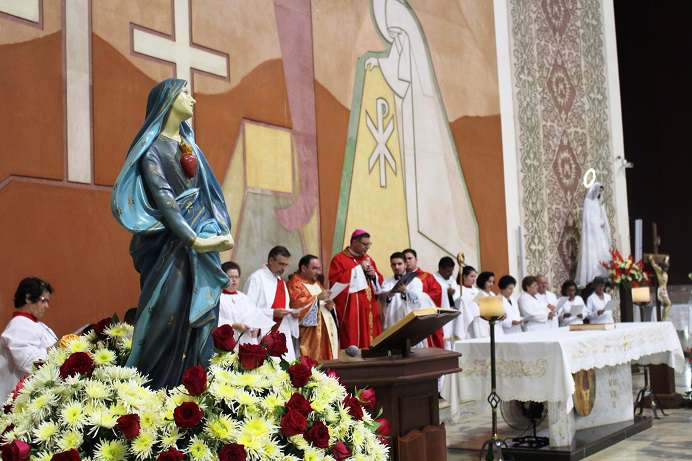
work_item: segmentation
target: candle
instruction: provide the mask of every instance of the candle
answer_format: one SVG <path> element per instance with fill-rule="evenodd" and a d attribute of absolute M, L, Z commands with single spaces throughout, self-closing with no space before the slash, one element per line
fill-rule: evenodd
<path fill-rule="evenodd" d="M 505 314 L 502 300 L 502 296 L 484 296 L 479 299 L 479 303 L 480 316 L 484 318 L 499 317 L 503 316 Z"/>
<path fill-rule="evenodd" d="M 650 292 L 649 287 L 637 287 L 632 289 L 632 297 L 633 303 L 642 304 L 648 304 L 650 301 Z"/>

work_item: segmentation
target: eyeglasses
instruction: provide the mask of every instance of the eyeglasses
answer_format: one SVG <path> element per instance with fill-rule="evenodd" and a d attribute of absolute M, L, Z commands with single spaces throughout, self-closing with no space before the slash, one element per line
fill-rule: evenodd
<path fill-rule="evenodd" d="M 44 303 L 49 303 L 50 301 L 50 299 L 42 296 L 38 299 L 39 302 Z"/>

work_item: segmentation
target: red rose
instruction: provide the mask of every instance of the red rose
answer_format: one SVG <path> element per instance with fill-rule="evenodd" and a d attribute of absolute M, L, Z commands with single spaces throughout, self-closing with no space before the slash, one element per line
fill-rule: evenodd
<path fill-rule="evenodd" d="M 101 320 L 96 323 L 93 327 L 94 330 L 98 337 L 102 338 L 105 337 L 105 330 L 111 325 L 112 321 L 113 320 L 109 317 Z"/>
<path fill-rule="evenodd" d="M 257 368 L 264 362 L 267 357 L 267 351 L 262 345 L 246 344 L 241 344 L 239 347 L 239 358 L 242 366 L 245 370 L 249 370 Z"/>
<path fill-rule="evenodd" d="M 77 374 L 81 374 L 87 377 L 90 377 L 94 370 L 95 366 L 94 362 L 89 354 L 85 352 L 76 352 L 71 354 L 61 366 L 59 370 L 60 377 L 64 379 Z"/>
<path fill-rule="evenodd" d="M 199 424 L 204 417 L 204 413 L 200 407 L 195 402 L 185 402 L 174 409 L 174 419 L 177 426 L 184 428 L 192 428 Z"/>
<path fill-rule="evenodd" d="M 367 409 L 371 411 L 374 411 L 376 407 L 376 397 L 374 389 L 370 388 L 362 389 L 358 394 L 358 398 L 362 405 Z"/>
<path fill-rule="evenodd" d="M 160 453 L 157 458 L 157 461 L 183 461 L 185 458 L 185 454 L 181 451 L 178 450 L 174 447 L 170 447 L 170 448 Z"/>
<path fill-rule="evenodd" d="M 281 419 L 281 432 L 285 437 L 289 437 L 294 435 L 301 434 L 306 430 L 307 426 L 307 421 L 306 417 L 299 412 L 290 408 L 289 410 Z"/>
<path fill-rule="evenodd" d="M 127 440 L 131 440 L 135 438 L 139 435 L 141 430 L 140 423 L 140 419 L 139 415 L 135 414 L 129 414 L 121 416 L 117 419 L 116 427 L 123 435 Z"/>
<path fill-rule="evenodd" d="M 286 343 L 286 338 L 285 334 L 278 331 L 273 331 L 263 337 L 260 343 L 261 345 L 265 346 L 269 355 L 275 357 L 280 357 L 287 353 L 288 351 Z"/>
<path fill-rule="evenodd" d="M 246 451 L 243 445 L 235 443 L 231 443 L 226 445 L 221 448 L 218 453 L 219 461 L 246 461 Z"/>
<path fill-rule="evenodd" d="M 3 445 L 1 449 L 2 459 L 4 461 L 24 461 L 30 459 L 31 450 L 31 446 L 25 442 L 19 440 L 15 440 L 10 443 Z"/>
<path fill-rule="evenodd" d="M 224 351 L 232 351 L 235 347 L 236 343 L 234 335 L 234 330 L 229 324 L 225 324 L 216 328 L 212 332 L 212 336 L 215 348 Z"/>
<path fill-rule="evenodd" d="M 316 421 L 308 431 L 304 433 L 304 438 L 315 447 L 324 449 L 328 448 L 329 442 L 329 433 L 327 427 L 320 421 Z"/>
<path fill-rule="evenodd" d="M 312 374 L 311 368 L 301 363 L 296 363 L 288 368 L 288 373 L 289 373 L 291 382 L 294 386 L 299 388 L 305 386 Z"/>
<path fill-rule="evenodd" d="M 347 447 L 345 443 L 341 441 L 337 441 L 332 448 L 331 452 L 333 457 L 338 461 L 346 459 L 352 456 L 351 450 Z"/>
<path fill-rule="evenodd" d="M 361 420 L 363 416 L 363 410 L 361 405 L 357 398 L 350 395 L 347 395 L 344 399 L 343 403 L 345 408 L 346 408 L 351 416 L 357 420 Z"/>
<path fill-rule="evenodd" d="M 286 404 L 285 407 L 288 409 L 292 409 L 297 411 L 303 415 L 307 417 L 313 409 L 312 408 L 309 401 L 302 395 L 298 393 L 294 393 Z"/>
<path fill-rule="evenodd" d="M 51 461 L 80 461 L 81 459 L 78 450 L 74 449 L 70 449 L 70 450 L 59 453 L 52 456 Z"/>
<path fill-rule="evenodd" d="M 207 387 L 207 374 L 205 369 L 201 365 L 196 365 L 185 370 L 182 378 L 182 382 L 190 395 L 197 396 L 203 393 Z"/>
<path fill-rule="evenodd" d="M 305 366 L 311 369 L 317 366 L 318 362 L 310 357 L 308 356 L 302 356 L 299 358 L 299 362 Z"/>
<path fill-rule="evenodd" d="M 389 421 L 385 418 L 379 418 L 374 421 L 380 424 L 375 432 L 380 436 L 380 440 L 384 445 L 389 443 L 388 437 L 390 436 L 391 430 Z"/>

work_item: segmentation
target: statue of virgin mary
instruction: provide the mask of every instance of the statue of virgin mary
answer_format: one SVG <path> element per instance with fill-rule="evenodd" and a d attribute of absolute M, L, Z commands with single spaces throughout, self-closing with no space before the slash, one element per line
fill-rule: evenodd
<path fill-rule="evenodd" d="M 588 190 L 584 202 L 582 218 L 582 228 L 580 245 L 579 249 L 580 255 L 577 268 L 576 281 L 579 286 L 583 287 L 592 282 L 596 276 L 607 277 L 607 270 L 603 267 L 602 263 L 610 261 L 611 257 L 610 252 L 611 247 L 610 228 L 604 204 L 602 203 L 603 187 L 600 183 L 594 183 Z"/>
<path fill-rule="evenodd" d="M 185 80 L 169 79 L 156 85 L 149 94 L 144 124 L 132 142 L 123 167 L 113 188 L 111 204 L 113 215 L 120 224 L 133 234 L 130 249 L 135 268 L 140 274 L 141 294 L 139 300 L 132 349 L 127 364 L 149 376 L 153 388 L 172 388 L 179 384 L 185 369 L 194 365 L 207 365 L 213 351 L 211 332 L 217 325 L 219 296 L 228 279 L 221 268 L 218 252 L 233 247 L 230 232 L 231 224 L 221 189 L 194 137 L 193 131 L 187 120 L 192 116 L 194 100 L 187 90 Z"/>

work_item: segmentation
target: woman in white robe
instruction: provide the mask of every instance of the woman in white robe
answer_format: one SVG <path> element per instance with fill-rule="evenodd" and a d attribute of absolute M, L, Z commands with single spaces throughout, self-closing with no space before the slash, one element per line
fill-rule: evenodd
<path fill-rule="evenodd" d="M 503 300 L 503 305 L 505 313 L 505 316 L 501 324 L 505 334 L 522 333 L 522 325 L 525 323 L 519 311 L 518 305 L 516 300 L 512 300 L 512 296 L 516 283 L 516 279 L 510 275 L 506 275 L 501 277 L 498 283 L 498 287 Z"/>
<path fill-rule="evenodd" d="M 238 344 L 258 344 L 260 339 L 260 331 L 269 332 L 275 322 L 259 311 L 249 298 L 243 293 L 238 291 L 241 273 L 240 267 L 235 262 L 227 262 L 222 264 L 222 268 L 229 278 L 229 284 L 223 291 L 220 298 L 218 326 L 229 324 L 234 330 L 234 336 Z"/>
<path fill-rule="evenodd" d="M 547 329 L 551 327 L 550 318 L 551 313 L 547 306 L 546 302 L 542 301 L 537 297 L 538 291 L 538 283 L 536 277 L 532 276 L 526 276 L 522 281 L 522 288 L 523 292 L 518 301 L 519 309 L 522 316 L 526 320 L 525 331 L 537 331 Z"/>
<path fill-rule="evenodd" d="M 584 301 L 581 296 L 577 295 L 577 286 L 575 282 L 571 280 L 568 280 L 562 284 L 561 291 L 562 297 L 557 300 L 558 315 L 560 326 L 566 326 L 574 324 L 582 324 L 586 308 Z"/>
<path fill-rule="evenodd" d="M 12 318 L 0 336 L 0 399 L 4 402 L 12 392 L 20 380 L 31 372 L 34 364 L 45 359 L 49 348 L 53 347 L 57 341 L 56 335 L 46 324 L 41 321 L 49 307 L 50 300 L 53 290 L 50 284 L 40 279 L 33 277 L 22 279 L 15 293 L 14 304 L 16 309 L 13 313 Z"/>
<path fill-rule="evenodd" d="M 476 284 L 478 288 L 478 293 L 473 303 L 478 306 L 480 305 L 479 298 L 496 295 L 491 289 L 495 284 L 495 277 L 493 272 L 481 272 L 476 279 Z M 478 315 L 474 318 L 474 322 L 472 326 L 475 338 L 488 337 L 490 336 L 490 325 L 488 321 L 480 317 L 480 309 L 477 307 L 478 311 Z M 505 333 L 504 332 L 501 322 L 496 322 L 494 326 L 496 337 Z"/>
<path fill-rule="evenodd" d="M 460 273 L 461 296 L 457 301 L 457 309 L 461 309 L 463 328 L 461 332 L 463 336 L 461 339 L 474 338 L 474 320 L 480 316 L 479 308 L 475 301 L 479 291 L 475 284 L 477 273 L 475 269 L 471 266 L 465 266 Z"/>
<path fill-rule="evenodd" d="M 600 183 L 595 183 L 588 189 L 584 202 L 582 217 L 582 230 L 579 250 L 580 254 L 577 269 L 576 283 L 581 287 L 585 286 L 598 276 L 606 276 L 607 272 L 601 263 L 610 261 L 611 239 L 611 233 L 607 215 L 602 199 L 604 188 Z"/>
<path fill-rule="evenodd" d="M 591 323 L 596 323 L 600 324 L 605 323 L 613 323 L 612 311 L 607 309 L 608 305 L 613 298 L 609 294 L 605 292 L 605 280 L 599 277 L 594 280 L 593 285 L 594 291 L 588 298 L 586 304 L 586 309 L 588 313 L 588 318 Z"/>

